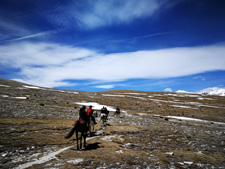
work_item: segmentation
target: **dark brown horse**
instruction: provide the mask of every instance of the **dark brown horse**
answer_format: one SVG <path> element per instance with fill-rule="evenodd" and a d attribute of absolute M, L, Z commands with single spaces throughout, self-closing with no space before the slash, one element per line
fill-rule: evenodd
<path fill-rule="evenodd" d="M 74 133 L 75 132 L 76 132 L 77 146 L 77 150 L 82 149 L 82 137 L 84 137 L 84 148 L 86 145 L 86 139 L 88 128 L 87 126 L 87 122 L 86 121 L 79 119 L 81 120 L 78 120 L 74 122 L 74 126 L 71 130 L 65 137 L 65 139 L 67 139 L 71 137 Z M 81 133 L 80 142 L 80 148 L 79 145 L 79 139 L 78 135 L 79 131 Z"/>

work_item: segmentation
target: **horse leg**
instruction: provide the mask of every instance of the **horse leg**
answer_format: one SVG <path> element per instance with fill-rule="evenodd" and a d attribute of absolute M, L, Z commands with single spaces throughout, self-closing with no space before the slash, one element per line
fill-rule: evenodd
<path fill-rule="evenodd" d="M 84 133 L 84 147 L 86 147 L 86 137 L 87 133 L 85 131 Z"/>
<path fill-rule="evenodd" d="M 77 146 L 77 150 L 79 150 L 79 143 L 78 132 L 76 130 L 76 134 Z"/>
<path fill-rule="evenodd" d="M 91 127 L 92 123 L 91 125 L 92 122 L 90 122 L 89 127 L 89 133 L 91 138 L 92 134 L 91 135 L 92 131 L 91 133 Z"/>
<path fill-rule="evenodd" d="M 80 149 L 82 149 L 82 135 L 81 133 L 80 142 Z"/>

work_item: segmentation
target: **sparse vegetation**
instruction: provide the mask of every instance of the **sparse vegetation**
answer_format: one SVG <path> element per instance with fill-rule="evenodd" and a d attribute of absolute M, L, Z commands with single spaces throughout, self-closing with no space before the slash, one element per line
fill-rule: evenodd
<path fill-rule="evenodd" d="M 152 92 L 128 91 L 122 90 L 94 93 L 56 90 L 43 88 L 26 88 L 23 84 L 8 80 L 0 79 L 0 84 L 9 86 L 0 86 L 1 93 L 0 94 L 1 113 L 0 126 L 1 137 L 0 142 L 0 158 L 1 168 L 13 168 L 25 164 L 40 160 L 44 156 L 47 160 L 27 166 L 31 168 L 126 168 L 223 168 L 225 164 L 225 122 L 225 98 L 217 96 L 203 96 L 195 94 L 183 94 Z M 74 104 L 81 101 L 88 102 L 95 102 L 105 105 L 114 107 L 119 106 L 123 112 L 121 114 L 121 118 L 113 116 L 114 112 L 110 112 L 109 116 L 109 120 L 106 127 L 101 126 L 100 121 L 95 127 L 97 137 L 92 137 L 87 140 L 87 148 L 77 152 L 76 146 L 75 135 L 70 140 L 65 140 L 64 137 L 70 130 L 74 121 L 78 118 L 79 105 Z M 164 116 L 176 116 L 193 118 L 211 121 L 207 122 L 189 121 L 172 119 Z M 48 159 L 47 155 L 65 148 L 67 148 Z"/>

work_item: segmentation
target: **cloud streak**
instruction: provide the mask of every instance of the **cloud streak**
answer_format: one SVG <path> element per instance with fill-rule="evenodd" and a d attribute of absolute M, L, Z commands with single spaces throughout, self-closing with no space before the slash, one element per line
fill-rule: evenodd
<path fill-rule="evenodd" d="M 99 85 L 94 87 L 96 88 L 109 89 L 116 87 L 113 85 Z"/>
<path fill-rule="evenodd" d="M 175 48 L 158 50 L 140 51 L 124 53 L 117 53 L 109 54 L 99 53 L 96 51 L 87 49 L 68 46 L 63 46 L 58 44 L 40 43 L 33 44 L 31 43 L 15 43 L 0 47 L 0 65 L 10 68 L 11 67 L 19 69 L 20 76 L 17 80 L 32 84 L 49 87 L 70 86 L 74 84 L 64 81 L 67 80 L 87 80 L 112 82 L 121 81 L 129 79 L 142 78 L 150 78 L 155 79 L 177 77 L 195 74 L 208 71 L 221 70 L 225 70 L 225 60 L 224 56 L 225 50 L 225 46 L 213 46 L 199 47 L 179 48 Z M 102 86 L 106 88 L 110 86 Z"/>
<path fill-rule="evenodd" d="M 87 28 L 91 29 L 96 28 L 102 26 L 104 26 L 121 23 L 128 23 L 134 20 L 139 18 L 146 17 L 154 15 L 156 11 L 160 8 L 161 4 L 158 0 L 141 0 L 143 1 L 135 0 L 123 1 L 113 0 L 103 1 L 105 0 L 101 0 L 97 1 L 89 1 L 85 5 L 85 9 L 87 10 L 78 10 L 71 13 L 68 15 L 72 16 L 78 20 L 79 24 L 82 28 Z"/>
<path fill-rule="evenodd" d="M 55 30 L 45 31 L 43 32 L 32 34 L 25 36 L 20 37 L 8 40 L 0 41 L 0 43 L 11 42 L 22 40 L 30 39 L 33 38 L 38 37 L 42 37 L 52 34 L 58 33 L 66 29 L 57 29 Z"/>

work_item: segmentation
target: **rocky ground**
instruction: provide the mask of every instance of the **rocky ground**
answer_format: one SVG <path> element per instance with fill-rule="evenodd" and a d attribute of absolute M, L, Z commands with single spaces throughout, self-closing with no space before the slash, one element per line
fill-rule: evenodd
<path fill-rule="evenodd" d="M 120 90 L 94 93 L 76 91 L 60 90 L 37 87 L 8 80 L 0 79 L 0 130 L 1 134 L 0 145 L 0 158 L 1 168 L 94 168 L 206 168 L 224 168 L 225 162 L 225 97 L 213 96 L 205 96 L 196 94 L 178 93 L 145 92 Z M 118 105 L 123 111 L 119 117 L 115 117 L 113 111 L 110 112 L 108 121 L 106 126 L 102 126 L 100 121 L 95 127 L 95 135 L 87 138 L 87 146 L 79 151 L 76 148 L 75 134 L 72 138 L 67 140 L 63 138 L 70 130 L 74 121 L 78 118 L 78 113 L 81 103 L 90 104 L 96 103 L 114 108 Z"/>

